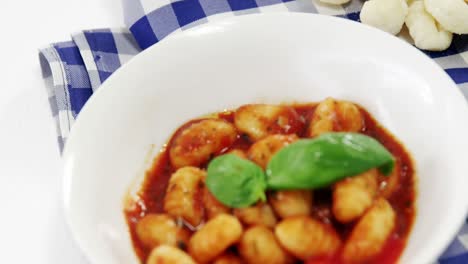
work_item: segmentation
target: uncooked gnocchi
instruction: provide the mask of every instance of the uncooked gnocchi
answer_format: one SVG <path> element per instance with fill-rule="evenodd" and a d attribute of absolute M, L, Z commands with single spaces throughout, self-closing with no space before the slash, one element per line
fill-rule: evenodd
<path fill-rule="evenodd" d="M 402 29 L 404 22 L 408 28 L 410 35 L 414 41 L 415 46 L 423 50 L 440 51 L 446 50 L 451 44 L 453 37 L 452 33 L 461 34 L 468 34 L 468 0 L 367 0 L 363 5 L 360 14 L 360 19 L 362 23 L 367 24 L 380 29 L 394 35 L 398 34 Z M 349 2 L 349 0 L 319 0 L 325 4 L 340 5 Z"/>
<path fill-rule="evenodd" d="M 400 32 L 405 21 L 405 18 L 408 12 L 408 6 L 406 0 L 370 0 L 365 2 L 362 8 L 360 15 L 361 22 L 375 27 L 394 35 L 398 34 Z"/>
<path fill-rule="evenodd" d="M 419 1 L 415 1 L 410 5 L 408 14 L 405 22 L 410 34 L 414 41 L 416 47 L 426 50 L 439 51 L 447 49 L 450 45 L 453 38 L 453 34 L 442 27 L 425 9 L 423 0 L 421 0 Z M 468 17 L 466 22 L 468 23 Z"/>
<path fill-rule="evenodd" d="M 424 0 L 424 2 L 426 9 L 442 26 L 442 27 L 451 32 L 458 34 L 468 34 L 468 2 L 463 0 Z"/>
<path fill-rule="evenodd" d="M 339 5 L 347 3 L 351 1 L 352 0 L 321 0 L 319 1 L 327 4 Z"/>

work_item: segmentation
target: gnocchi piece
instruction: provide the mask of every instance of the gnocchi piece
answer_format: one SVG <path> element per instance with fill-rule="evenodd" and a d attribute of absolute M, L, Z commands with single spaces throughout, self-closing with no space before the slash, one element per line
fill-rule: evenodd
<path fill-rule="evenodd" d="M 380 181 L 379 192 L 380 190 L 380 195 L 385 198 L 389 198 L 399 187 L 400 177 L 400 169 L 401 167 L 400 162 L 396 161 L 394 169 L 390 175 L 386 176 L 379 174 Z"/>
<path fill-rule="evenodd" d="M 425 7 L 428 12 L 441 24 L 443 28 L 451 32 L 458 34 L 468 34 L 468 1 L 460 0 L 424 0 Z"/>
<path fill-rule="evenodd" d="M 203 205 L 204 203 L 205 214 L 209 220 L 210 219 L 211 219 L 220 214 L 226 213 L 224 214 L 226 214 L 230 212 L 230 208 L 227 207 L 218 201 L 214 195 L 210 192 L 208 188 L 204 188 Z"/>
<path fill-rule="evenodd" d="M 347 178 L 336 183 L 333 188 L 333 201 L 332 210 L 335 218 L 342 223 L 348 223 L 358 218 L 371 206 L 378 191 L 378 172 L 375 168 L 356 176 Z"/>
<path fill-rule="evenodd" d="M 286 146 L 299 139 L 295 134 L 287 135 L 283 135 L 278 134 L 274 135 L 270 135 L 258 141 L 251 146 L 247 154 L 248 158 L 260 166 L 265 169 L 271 157 L 282 148 Z"/>
<path fill-rule="evenodd" d="M 237 109 L 234 122 L 238 130 L 248 135 L 251 140 L 256 141 L 271 134 L 292 134 L 301 130 L 303 125 L 299 115 L 292 107 L 261 104 L 256 104 L 254 105 L 245 105 Z"/>
<path fill-rule="evenodd" d="M 208 161 L 214 154 L 218 154 L 224 149 L 232 144 L 236 140 L 237 134 L 235 127 L 226 121 L 218 119 L 207 119 L 194 124 L 193 124 L 181 132 L 175 139 L 169 150 L 170 159 L 172 164 L 175 168 L 180 168 L 186 166 L 198 166 Z"/>
<path fill-rule="evenodd" d="M 291 217 L 284 220 L 275 227 L 275 234 L 280 244 L 289 252 L 298 258 L 305 261 L 313 257 L 318 257 L 332 254 L 338 250 L 341 244 L 341 241 L 337 233 L 330 227 L 310 217 L 304 216 L 300 216 L 298 217 Z"/>
<path fill-rule="evenodd" d="M 238 149 L 234 149 L 230 151 L 229 150 L 228 154 L 232 154 L 244 159 L 247 159 L 247 154 L 243 151 Z"/>
<path fill-rule="evenodd" d="M 343 258 L 346 263 L 362 263 L 367 261 L 378 254 L 379 254 L 387 239 L 390 235 L 395 225 L 396 215 L 392 207 L 384 198 L 377 199 L 372 207 L 366 212 L 353 229 L 348 239 L 345 244 L 343 251 Z"/>
<path fill-rule="evenodd" d="M 186 167 L 179 169 L 171 175 L 164 200 L 164 210 L 170 215 L 174 217 L 179 217 L 186 221 L 189 224 L 194 227 L 198 226 L 201 222 L 203 218 L 203 205 L 201 199 L 195 199 L 202 194 L 204 187 L 203 181 L 206 176 L 206 172 L 195 167 Z"/>
<path fill-rule="evenodd" d="M 149 214 L 144 217 L 137 223 L 136 230 L 137 235 L 139 239 L 147 248 L 151 249 L 157 246 L 162 245 L 167 245 L 175 247 L 182 246 L 180 247 L 185 247 L 188 243 L 190 236 L 189 231 L 181 227 L 177 226 L 176 222 L 169 216 L 165 214 Z"/>
<path fill-rule="evenodd" d="M 233 254 L 229 253 L 226 253 L 216 258 L 216 260 L 212 263 L 215 264 L 243 264 L 243 263 L 242 259 Z"/>
<path fill-rule="evenodd" d="M 327 4 L 338 5 L 345 4 L 351 1 L 352 0 L 321 0 L 319 1 Z"/>
<path fill-rule="evenodd" d="M 360 18 L 362 23 L 367 24 L 385 31 L 389 33 L 394 35 L 398 34 L 401 30 L 405 21 L 405 18 L 408 12 L 408 6 L 406 0 L 369 0 L 364 3 L 360 14 Z"/>
<path fill-rule="evenodd" d="M 145 264 L 196 264 L 196 262 L 187 254 L 183 251 L 177 248 L 170 246 L 166 245 L 162 245 L 157 247 L 152 250 Z"/>
<path fill-rule="evenodd" d="M 416 46 L 417 47 L 424 50 L 439 51 L 447 49 L 450 45 L 453 38 L 453 34 L 441 27 L 425 9 L 423 1 L 415 1 L 410 5 L 408 14 L 406 18 L 405 22 L 410 34 L 413 39 Z M 468 25 L 468 16 L 465 21 Z"/>
<path fill-rule="evenodd" d="M 283 249 L 279 244 L 276 239 L 274 233 L 268 228 L 264 226 L 254 226 L 245 231 L 240 241 L 238 248 L 240 255 L 245 259 L 247 263 L 252 264 L 262 263 L 275 264 L 280 264 L 291 263 L 292 259 Z"/>
<path fill-rule="evenodd" d="M 295 190 L 291 191 L 279 191 L 275 192 L 269 196 L 269 202 L 278 216 L 284 219 L 289 217 L 296 216 L 306 216 L 311 215 L 312 211 L 312 205 L 313 195 L 311 191 L 303 190 Z"/>
<path fill-rule="evenodd" d="M 247 225 L 264 225 L 268 227 L 273 227 L 276 225 L 277 221 L 276 217 L 272 209 L 269 204 L 260 202 L 253 206 L 245 208 L 238 208 L 234 209 L 234 215 L 243 223 Z"/>
<path fill-rule="evenodd" d="M 213 260 L 222 253 L 230 246 L 238 242 L 242 234 L 242 227 L 240 222 L 233 216 L 225 214 L 220 214 L 206 223 L 203 227 L 192 236 L 189 242 L 188 251 L 195 260 L 201 263 L 206 263 Z"/>
<path fill-rule="evenodd" d="M 335 132 L 341 131 L 346 132 L 359 132 L 363 127 L 363 118 L 357 106 L 352 103 L 344 101 L 337 101 L 332 98 L 327 98 L 317 106 L 313 115 L 308 131 L 308 136 L 313 137 L 318 136 L 324 133 L 336 131 Z"/>

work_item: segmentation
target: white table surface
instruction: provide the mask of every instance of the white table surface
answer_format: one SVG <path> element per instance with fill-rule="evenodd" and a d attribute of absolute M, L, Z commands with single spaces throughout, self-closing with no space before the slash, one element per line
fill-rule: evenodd
<path fill-rule="evenodd" d="M 71 237 L 63 215 L 61 194 L 62 166 L 57 146 L 55 128 L 50 112 L 38 62 L 37 49 L 51 42 L 70 40 L 70 33 L 84 29 L 123 26 L 120 1 L 112 0 L 41 0 L 39 1 L 1 1 L 0 14 L 0 130 L 0 263 L 68 264 L 87 263 Z"/>

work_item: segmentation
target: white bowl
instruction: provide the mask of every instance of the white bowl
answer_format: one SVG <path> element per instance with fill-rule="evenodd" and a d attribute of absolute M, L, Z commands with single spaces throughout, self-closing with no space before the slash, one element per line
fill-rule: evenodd
<path fill-rule="evenodd" d="M 172 36 L 139 55 L 108 79 L 87 104 L 79 116 L 65 149 L 65 182 L 64 191 L 66 215 L 74 237 L 91 262 L 96 264 L 119 263 L 139 263 L 134 253 L 123 213 L 123 199 L 132 183 L 139 182 L 155 154 L 177 127 L 186 121 L 201 115 L 254 102 L 268 102 L 275 103 L 297 101 L 305 102 L 321 100 L 328 96 L 354 101 L 365 107 L 407 147 L 415 160 L 418 178 L 417 217 L 408 244 L 401 259 L 402 263 L 429 263 L 437 258 L 454 237 L 465 218 L 468 206 L 468 161 L 468 138 L 467 105 L 457 87 L 437 65 L 418 50 L 394 37 L 369 27 L 342 19 L 316 15 L 283 13 L 279 14 L 244 16 L 202 26 Z"/>

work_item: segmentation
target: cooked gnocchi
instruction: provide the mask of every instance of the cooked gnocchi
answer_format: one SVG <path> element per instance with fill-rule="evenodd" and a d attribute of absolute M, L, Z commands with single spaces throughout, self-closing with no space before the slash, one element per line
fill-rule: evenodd
<path fill-rule="evenodd" d="M 361 216 L 372 204 L 377 194 L 378 188 L 378 183 L 377 181 L 378 173 L 376 169 L 371 170 L 356 176 L 345 179 L 335 184 L 333 188 L 333 201 L 332 210 L 334 215 L 337 220 L 343 223 L 347 223 L 353 221 Z"/>
<path fill-rule="evenodd" d="M 177 248 L 165 245 L 159 246 L 153 249 L 150 254 L 146 263 L 149 264 L 197 264 L 188 254 L 181 250 Z"/>
<path fill-rule="evenodd" d="M 281 191 L 273 192 L 269 197 L 269 201 L 277 215 L 282 218 L 286 218 L 294 216 L 307 216 L 312 214 L 312 205 L 313 195 L 312 191 L 304 190 L 295 190 L 293 191 Z"/>
<path fill-rule="evenodd" d="M 245 208 L 238 208 L 234 210 L 234 214 L 240 221 L 246 225 L 264 225 L 269 227 L 273 227 L 276 225 L 277 221 L 276 217 L 271 207 L 268 203 L 259 203 L 253 206 Z"/>
<path fill-rule="evenodd" d="M 170 156 L 172 164 L 175 168 L 181 168 L 187 166 L 198 166 L 208 161 L 212 156 L 217 154 L 234 142 L 237 134 L 234 126 L 226 121 L 214 119 L 208 119 L 193 124 L 182 130 L 180 134 L 175 139 L 173 144 L 170 148 Z"/>
<path fill-rule="evenodd" d="M 140 239 L 143 244 L 148 248 L 153 248 L 160 245 L 167 245 L 175 247 L 180 246 L 184 247 L 188 242 L 190 235 L 189 231 L 180 226 L 178 226 L 175 220 L 171 217 L 165 214 L 148 214 L 140 220 L 137 224 L 136 228 L 136 232 Z"/>
<path fill-rule="evenodd" d="M 234 123 L 239 131 L 246 134 L 254 141 L 258 140 L 272 134 L 289 134 L 294 133 L 302 129 L 303 122 L 295 110 L 291 107 L 283 106 L 260 104 L 255 105 L 246 105 L 241 107 L 236 110 L 234 118 Z"/>
<path fill-rule="evenodd" d="M 317 105 L 308 129 L 308 137 L 315 137 L 328 132 L 336 131 L 357 132 L 361 130 L 363 126 L 362 116 L 357 106 L 349 102 L 343 101 L 338 101 L 332 98 L 328 98 Z"/>
<path fill-rule="evenodd" d="M 277 264 L 282 264 L 291 263 L 293 260 L 283 248 L 279 244 L 273 232 L 269 228 L 259 225 L 250 228 L 245 231 L 239 243 L 238 249 L 241 256 L 250 264 L 262 263 Z"/>
<path fill-rule="evenodd" d="M 221 214 L 209 221 L 197 232 L 193 235 L 189 243 L 188 251 L 194 259 L 201 263 L 207 263 L 223 253 L 228 247 L 239 241 L 242 234 L 242 227 L 239 221 L 233 216 L 225 214 Z"/>
<path fill-rule="evenodd" d="M 203 199 L 203 204 L 205 212 L 205 217 L 206 215 L 207 219 L 211 219 L 220 214 L 230 213 L 230 208 L 229 208 L 218 201 L 208 189 L 209 188 L 204 188 Z"/>
<path fill-rule="evenodd" d="M 243 264 L 243 263 L 242 259 L 234 254 L 230 253 L 226 253 L 218 257 L 214 260 L 213 264 Z"/>
<path fill-rule="evenodd" d="M 319 263 L 324 264 L 383 263 L 396 263 L 402 251 L 386 253 L 394 241 L 404 244 L 410 232 L 415 210 L 415 177 L 411 159 L 402 145 L 373 119 L 365 109 L 351 102 L 328 98 L 320 102 L 308 104 L 276 105 L 256 104 L 246 105 L 230 112 L 223 112 L 206 119 L 190 121 L 177 130 L 148 173 L 136 200 L 125 209 L 126 218 L 137 255 L 143 264 L 163 264 L 167 263 L 260 264 Z M 337 179 L 329 184 L 314 187 L 269 189 L 268 180 L 276 166 L 271 166 L 279 156 L 304 143 L 342 133 L 371 137 L 389 153 L 389 161 L 394 161 L 393 171 L 387 173 L 377 165 Z M 326 177 L 340 166 L 339 171 L 354 164 L 339 161 L 347 153 L 334 154 L 333 159 L 317 164 L 313 177 Z M 299 155 L 281 162 L 292 168 L 300 168 L 297 172 L 307 177 L 309 167 L 300 162 L 301 158 L 307 156 L 309 149 L 302 149 Z M 258 195 L 257 199 L 242 205 L 231 204 L 224 199 L 239 199 L 251 195 Z M 312 158 L 307 162 L 319 162 L 326 153 L 314 148 Z M 288 181 L 297 176 L 290 171 L 280 169 L 281 180 Z M 213 171 L 214 161 L 225 156 L 232 163 L 220 165 Z M 231 191 L 238 188 L 240 195 L 231 196 Z M 235 189 L 231 183 L 233 179 L 240 182 Z M 218 182 L 212 182 L 210 177 L 218 177 Z M 253 175 L 250 179 L 245 174 Z M 356 145 L 353 150 L 361 147 Z"/>
<path fill-rule="evenodd" d="M 259 165 L 263 168 L 265 168 L 268 162 L 272 156 L 274 154 L 282 148 L 292 143 L 298 139 L 298 138 L 295 134 L 291 135 L 281 135 L 277 134 L 275 135 L 271 135 L 264 138 L 258 141 L 252 145 L 248 151 L 247 157 Z"/>
<path fill-rule="evenodd" d="M 386 240 L 387 240 L 395 226 L 395 213 L 392 207 L 385 199 L 382 198 L 375 201 L 374 205 L 370 209 L 358 222 L 356 226 L 352 230 L 351 234 L 346 243 L 343 250 L 343 259 L 349 263 L 362 263 L 367 261 L 378 254 L 384 246 Z"/>
<path fill-rule="evenodd" d="M 400 183 L 402 175 L 401 174 L 401 169 L 400 162 L 397 161 L 395 165 L 395 169 L 390 175 L 386 176 L 384 176 L 379 173 L 379 183 L 380 181 L 379 190 L 380 196 L 381 196 L 388 199 L 389 198 L 396 192 L 397 192 L 400 187 Z"/>
<path fill-rule="evenodd" d="M 205 173 L 204 171 L 194 167 L 185 167 L 176 171 L 171 177 L 164 201 L 164 208 L 166 212 L 174 217 L 178 217 L 195 227 L 201 223 L 204 212 L 201 201 L 197 197 L 202 196 L 203 188 L 203 181 L 205 177 Z"/>
<path fill-rule="evenodd" d="M 305 261 L 311 258 L 334 254 L 339 248 L 341 244 L 341 241 L 337 233 L 331 228 L 325 224 L 318 221 L 310 217 L 304 216 L 300 216 L 296 217 L 292 217 L 284 220 L 275 227 L 275 233 L 281 245 L 295 256 L 300 259 Z"/>

